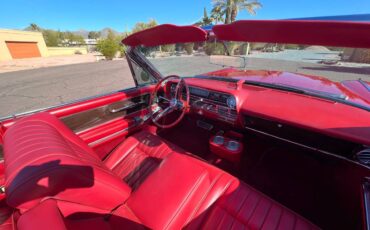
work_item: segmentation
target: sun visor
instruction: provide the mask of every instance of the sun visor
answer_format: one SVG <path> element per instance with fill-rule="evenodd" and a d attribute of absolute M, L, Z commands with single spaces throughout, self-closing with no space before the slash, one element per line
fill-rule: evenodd
<path fill-rule="evenodd" d="M 193 26 L 179 26 L 168 24 L 164 24 L 152 28 L 135 33 L 129 36 L 122 40 L 122 43 L 126 45 L 135 47 L 140 45 L 149 46 L 155 46 L 167 44 L 183 43 L 196 42 L 202 42 L 207 40 L 207 32 L 199 27 Z"/>
<path fill-rule="evenodd" d="M 218 40 L 233 41 L 255 42 L 268 43 L 298 44 L 311 45 L 317 45 L 343 47 L 370 48 L 370 22 L 354 22 L 332 21 L 318 21 L 296 20 L 242 20 L 226 25 L 215 25 L 212 29 Z"/>

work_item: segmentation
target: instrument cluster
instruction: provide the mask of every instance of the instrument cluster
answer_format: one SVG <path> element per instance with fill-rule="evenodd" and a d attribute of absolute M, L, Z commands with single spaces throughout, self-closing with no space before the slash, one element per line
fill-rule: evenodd
<path fill-rule="evenodd" d="M 233 95 L 221 92 L 214 91 L 201 88 L 197 87 L 189 86 L 190 98 L 190 104 L 193 111 L 199 114 L 204 115 L 208 115 L 213 118 L 234 124 L 237 119 L 236 103 L 236 99 Z M 176 87 L 176 83 L 170 84 L 170 91 L 172 96 L 174 96 Z M 185 94 L 185 92 L 182 93 Z"/>

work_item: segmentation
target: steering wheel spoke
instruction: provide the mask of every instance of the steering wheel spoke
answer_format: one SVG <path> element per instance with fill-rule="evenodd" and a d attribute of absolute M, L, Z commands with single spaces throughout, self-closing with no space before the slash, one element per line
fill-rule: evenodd
<path fill-rule="evenodd" d="M 174 107 L 170 106 L 165 109 L 161 111 L 156 115 L 154 116 L 153 121 L 157 122 L 162 118 L 173 112 L 175 109 Z"/>
<path fill-rule="evenodd" d="M 154 124 L 161 128 L 169 128 L 174 126 L 179 123 L 184 116 L 187 110 L 189 103 L 190 98 L 189 89 L 184 80 L 178 76 L 173 75 L 162 79 L 160 82 L 158 82 L 151 97 L 151 117 Z M 175 90 L 175 94 L 172 98 L 168 98 L 164 96 L 158 96 L 157 98 L 157 93 L 160 87 L 165 87 L 166 85 L 165 83 L 171 79 L 178 80 L 178 82 Z M 160 120 L 175 111 L 181 111 L 180 115 L 170 124 L 160 124 Z M 186 93 L 186 99 L 183 98 L 184 88 Z M 165 108 L 161 108 L 166 104 L 170 104 Z M 161 105 L 162 102 L 162 107 Z"/>

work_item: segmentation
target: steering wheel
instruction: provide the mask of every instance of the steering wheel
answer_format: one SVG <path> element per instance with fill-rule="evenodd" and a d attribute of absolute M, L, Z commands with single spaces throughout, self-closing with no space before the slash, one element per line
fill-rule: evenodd
<path fill-rule="evenodd" d="M 169 128 L 173 127 L 179 123 L 184 116 L 189 105 L 190 97 L 189 89 L 184 79 L 183 79 L 176 75 L 171 75 L 164 78 L 158 82 L 151 96 L 150 103 L 150 115 L 153 123 L 161 128 Z M 158 91 L 161 87 L 165 87 L 168 80 L 177 80 L 178 82 L 175 90 L 175 94 L 170 93 L 170 98 L 166 98 L 166 95 L 157 97 Z M 169 124 L 162 124 L 158 122 L 175 111 L 179 111 L 180 115 L 172 122 Z M 184 92 L 183 89 L 185 89 L 185 99 L 182 93 Z M 160 104 L 160 101 L 165 102 Z M 163 105 L 168 105 L 164 107 Z"/>

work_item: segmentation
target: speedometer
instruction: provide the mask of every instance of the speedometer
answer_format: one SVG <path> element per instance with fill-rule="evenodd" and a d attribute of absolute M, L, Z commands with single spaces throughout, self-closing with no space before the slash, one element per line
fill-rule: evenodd
<path fill-rule="evenodd" d="M 229 108 L 235 109 L 236 107 L 236 101 L 235 97 L 231 96 L 230 95 L 227 99 L 227 101 L 226 101 Z"/>

